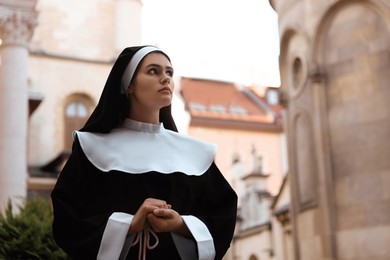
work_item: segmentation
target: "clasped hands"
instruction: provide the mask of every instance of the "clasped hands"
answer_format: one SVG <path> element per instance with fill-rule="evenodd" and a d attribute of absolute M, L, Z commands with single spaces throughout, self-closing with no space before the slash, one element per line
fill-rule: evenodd
<path fill-rule="evenodd" d="M 190 236 L 190 232 L 187 227 L 183 219 L 179 214 L 179 213 L 172 209 L 172 206 L 163 200 L 151 198 L 147 198 L 139 208 L 134 217 L 131 223 L 129 230 L 129 234 L 135 234 L 149 226 L 151 228 L 157 233 L 162 232 L 174 232 L 186 236 Z"/>

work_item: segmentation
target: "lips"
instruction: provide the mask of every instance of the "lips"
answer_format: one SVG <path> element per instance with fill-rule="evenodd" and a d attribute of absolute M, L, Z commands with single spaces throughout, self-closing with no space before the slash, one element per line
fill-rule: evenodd
<path fill-rule="evenodd" d="M 159 90 L 159 92 L 162 92 L 167 91 L 172 94 L 172 92 L 170 88 L 169 87 L 165 87 Z"/>

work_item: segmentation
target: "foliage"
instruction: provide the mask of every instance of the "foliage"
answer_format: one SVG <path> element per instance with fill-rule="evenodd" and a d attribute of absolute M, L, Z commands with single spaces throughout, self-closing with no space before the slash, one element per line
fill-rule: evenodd
<path fill-rule="evenodd" d="M 34 197 L 23 200 L 23 202 L 19 207 L 19 212 L 14 214 L 12 203 L 9 201 L 4 213 L 0 212 L 0 259 L 14 260 L 25 259 L 33 260 L 37 259 L 69 259 L 66 254 L 57 246 L 52 236 L 52 229 L 53 213 L 50 201 L 46 198 L 40 197 Z"/>

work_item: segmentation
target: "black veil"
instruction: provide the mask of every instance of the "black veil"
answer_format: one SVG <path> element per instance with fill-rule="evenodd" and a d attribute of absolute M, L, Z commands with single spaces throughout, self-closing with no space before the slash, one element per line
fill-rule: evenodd
<path fill-rule="evenodd" d="M 121 82 L 122 76 L 128 64 L 136 52 L 146 46 L 135 46 L 126 48 L 121 52 L 114 64 L 109 75 L 100 98 L 99 102 L 84 126 L 80 131 L 103 133 L 109 133 L 112 129 L 121 125 L 129 113 L 130 105 L 130 100 L 126 95 L 121 93 Z M 171 105 L 160 109 L 160 122 L 162 122 L 165 128 L 173 131 L 178 132 L 177 128 L 173 119 L 171 111 Z M 165 53 L 161 52 L 162 53 L 170 60 L 168 56 Z"/>

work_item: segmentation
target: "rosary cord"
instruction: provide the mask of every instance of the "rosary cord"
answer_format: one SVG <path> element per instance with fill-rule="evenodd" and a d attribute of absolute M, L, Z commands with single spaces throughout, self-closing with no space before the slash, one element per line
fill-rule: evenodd
<path fill-rule="evenodd" d="M 135 244 L 139 243 L 139 252 L 138 259 L 141 260 L 146 260 L 146 251 L 147 249 L 152 250 L 157 247 L 158 243 L 159 243 L 159 239 L 157 235 L 153 230 L 148 227 L 143 230 L 138 232 L 135 239 L 132 244 L 132 246 L 137 245 Z M 152 246 L 151 244 L 150 235 L 154 236 L 155 242 Z"/>

